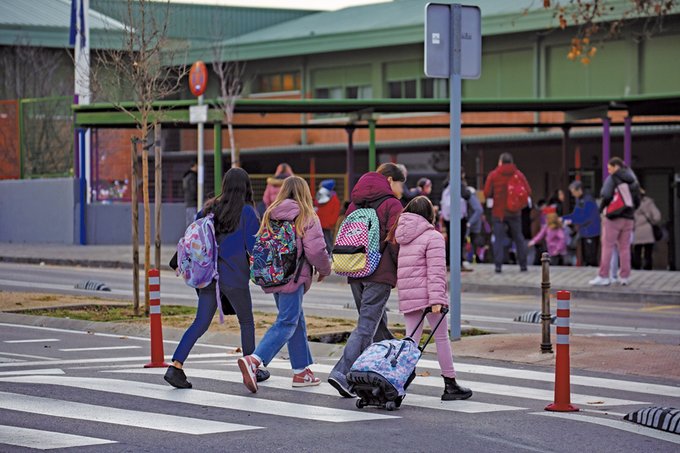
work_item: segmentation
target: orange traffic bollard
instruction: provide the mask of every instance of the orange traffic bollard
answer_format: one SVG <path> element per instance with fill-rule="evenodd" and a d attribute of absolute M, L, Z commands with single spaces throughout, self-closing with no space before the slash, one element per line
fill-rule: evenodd
<path fill-rule="evenodd" d="M 161 318 L 160 283 L 160 273 L 158 269 L 149 269 L 150 313 L 151 355 L 151 361 L 144 366 L 145 368 L 156 367 L 167 367 L 171 365 L 164 361 L 163 339 Z"/>
<path fill-rule="evenodd" d="M 554 394 L 554 402 L 545 407 L 545 410 L 563 412 L 579 411 L 578 407 L 571 404 L 570 399 L 570 362 L 569 341 L 570 295 L 570 291 L 557 291 L 556 350 L 555 385 Z"/>

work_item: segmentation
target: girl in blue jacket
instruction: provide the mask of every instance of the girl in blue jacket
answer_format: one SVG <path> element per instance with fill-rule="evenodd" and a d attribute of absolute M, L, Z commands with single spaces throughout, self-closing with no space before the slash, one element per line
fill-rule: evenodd
<path fill-rule="evenodd" d="M 216 237 L 218 245 L 218 262 L 219 284 L 222 300 L 232 307 L 238 319 L 241 332 L 241 344 L 244 355 L 250 355 L 255 350 L 255 332 L 251 297 L 249 287 L 249 264 L 248 255 L 252 250 L 259 225 L 259 220 L 254 207 L 251 182 L 246 171 L 240 168 L 231 168 L 224 176 L 222 184 L 222 194 L 207 201 L 198 217 L 213 213 Z M 168 369 L 164 377 L 167 382 L 178 388 L 192 388 L 183 370 L 183 364 L 194 344 L 208 329 L 217 308 L 215 282 L 208 286 L 198 290 L 198 307 L 195 320 L 183 336 L 173 356 L 173 364 Z M 265 370 L 257 369 L 257 381 L 262 381 L 268 378 L 270 374 Z"/>

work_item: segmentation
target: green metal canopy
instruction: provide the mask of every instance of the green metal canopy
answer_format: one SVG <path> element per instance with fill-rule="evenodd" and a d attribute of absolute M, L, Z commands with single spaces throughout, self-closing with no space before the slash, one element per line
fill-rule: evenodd
<path fill-rule="evenodd" d="M 680 93 L 670 93 L 663 95 L 640 95 L 617 98 L 601 97 L 559 99 L 464 99 L 462 103 L 462 112 L 564 112 L 578 118 L 580 112 L 584 112 L 584 116 L 596 117 L 606 115 L 606 111 L 626 111 L 633 116 L 656 115 L 680 115 Z M 359 119 L 365 119 L 372 114 L 434 112 L 449 113 L 449 99 L 431 100 L 409 99 L 337 100 L 305 99 L 295 100 L 277 100 L 244 99 L 236 101 L 235 112 L 241 114 L 270 114 L 291 113 L 344 114 Z M 135 127 L 136 122 L 130 115 L 121 111 L 113 104 L 101 103 L 86 105 L 74 105 L 75 127 Z M 189 107 L 198 103 L 194 100 L 181 100 L 179 101 L 160 101 L 153 104 L 163 111 L 159 122 L 177 127 L 190 127 L 189 116 Z M 216 99 L 205 101 L 210 106 L 208 118 L 208 122 L 220 122 L 224 118 Z M 135 105 L 132 101 L 120 104 L 129 110 L 134 110 Z M 306 126 L 300 123 L 301 129 Z"/>

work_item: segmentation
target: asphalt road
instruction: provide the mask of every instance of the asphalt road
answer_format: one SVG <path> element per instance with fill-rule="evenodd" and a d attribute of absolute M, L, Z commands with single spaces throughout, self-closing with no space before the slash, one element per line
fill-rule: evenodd
<path fill-rule="evenodd" d="M 666 344 L 677 344 L 680 337 L 680 305 L 667 305 L 631 302 L 620 302 L 572 299 L 571 323 L 572 333 L 627 338 L 639 338 Z M 132 300 L 131 270 L 123 269 L 106 269 L 0 263 L 0 290 L 13 291 L 30 291 L 101 296 Z M 537 325 L 516 322 L 512 319 L 523 313 L 540 310 L 540 300 L 530 296 L 491 294 L 463 293 L 462 298 L 462 322 L 464 326 L 470 326 L 498 333 L 523 333 L 536 332 Z M 343 283 L 326 281 L 314 285 L 305 296 L 304 307 L 307 315 L 327 316 L 356 319 L 356 312 L 351 294 L 347 285 Z M 161 283 L 162 304 L 194 305 L 196 300 L 195 292 L 171 272 L 162 272 Z M 272 297 L 263 293 L 259 288 L 253 287 L 251 292 L 255 311 L 275 311 Z M 86 291 L 73 289 L 75 284 L 86 280 L 95 280 L 104 282 L 111 288 L 111 292 Z M 394 290 L 388 303 L 390 322 L 401 321 L 397 306 L 397 294 Z"/>
<path fill-rule="evenodd" d="M 599 373 L 571 373 L 571 401 L 583 410 L 576 413 L 554 413 L 543 410 L 552 400 L 553 370 L 544 367 L 518 366 L 479 360 L 456 361 L 458 380 L 475 392 L 470 400 L 441 403 L 442 381 L 437 375 L 437 362 L 429 355 L 419 362 L 419 374 L 399 411 L 355 408 L 354 400 L 340 398 L 324 380 L 334 360 L 318 357 L 313 369 L 324 381 L 318 388 L 292 389 L 290 365 L 284 360 L 275 360 L 269 367 L 273 377 L 253 396 L 241 384 L 233 348 L 198 344 L 185 365 L 193 390 L 175 390 L 162 381 L 163 368 L 143 368 L 149 357 L 147 339 L 29 326 L 2 324 L 0 328 L 0 451 L 9 452 L 63 447 L 77 452 L 164 451 L 293 451 L 316 452 L 377 451 L 402 452 L 448 451 L 457 452 L 641 452 L 677 452 L 680 447 L 680 436 L 621 420 L 624 414 L 650 406 L 680 406 L 680 388 L 676 382 L 647 378 L 631 378 Z"/>

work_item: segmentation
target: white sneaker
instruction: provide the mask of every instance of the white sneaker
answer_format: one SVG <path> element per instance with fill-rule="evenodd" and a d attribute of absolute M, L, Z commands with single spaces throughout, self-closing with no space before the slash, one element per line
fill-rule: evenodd
<path fill-rule="evenodd" d="M 629 282 L 629 278 L 623 278 L 619 277 L 617 280 L 617 283 L 620 285 L 624 286 L 628 286 L 630 281 Z"/>
<path fill-rule="evenodd" d="M 609 278 L 604 278 L 598 275 L 597 277 L 589 281 L 588 284 L 594 286 L 606 286 L 610 285 L 611 281 Z"/>

